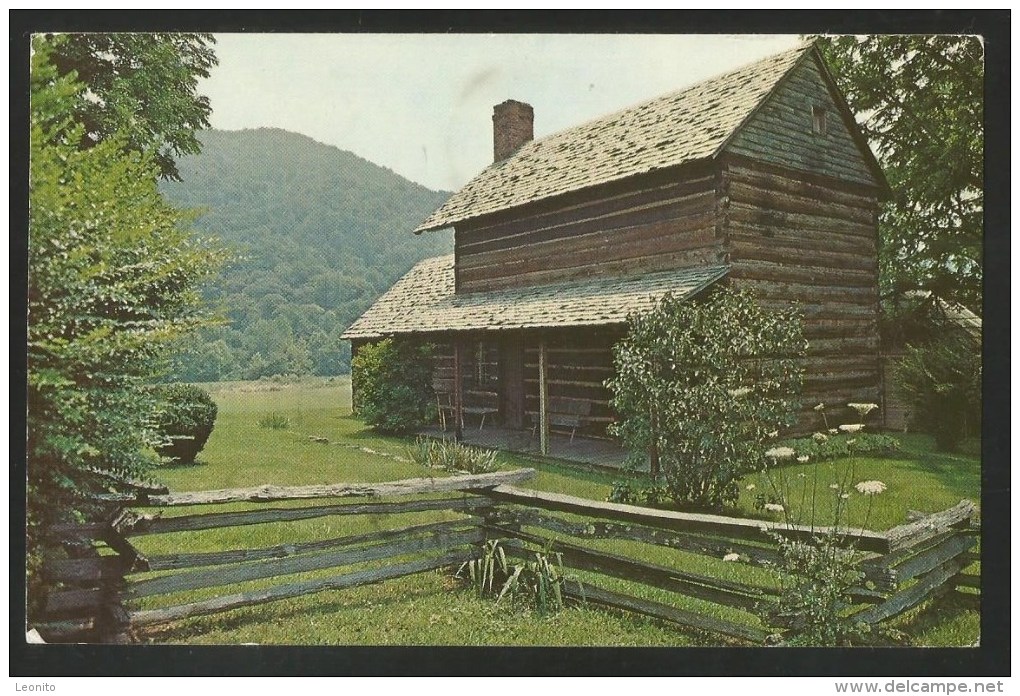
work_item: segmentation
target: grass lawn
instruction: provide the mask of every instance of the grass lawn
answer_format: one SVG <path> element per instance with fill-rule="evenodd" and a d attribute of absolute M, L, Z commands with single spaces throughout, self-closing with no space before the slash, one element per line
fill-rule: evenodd
<path fill-rule="evenodd" d="M 317 594 L 180 622 L 145 634 L 152 642 L 365 645 L 607 645 L 680 646 L 721 644 L 721 639 L 694 634 L 638 616 L 578 607 L 547 617 L 536 616 L 526 608 L 479 599 L 446 572 L 429 572 L 372 586 Z M 195 466 L 162 468 L 157 476 L 174 491 L 277 484 L 282 485 L 385 481 L 422 476 L 423 470 L 405 458 L 407 440 L 376 435 L 350 414 L 350 378 L 307 378 L 291 382 L 223 383 L 206 385 L 220 408 L 215 430 Z M 850 522 L 881 530 L 904 522 L 906 509 L 933 511 L 952 506 L 964 498 L 979 500 L 980 462 L 976 456 L 935 454 L 927 437 L 906 436 L 901 457 L 882 459 L 861 458 L 854 463 L 853 482 L 877 478 L 889 486 L 868 512 L 867 498 L 853 495 Z M 453 513 L 427 512 L 390 516 L 337 516 L 294 522 L 138 537 L 137 544 L 148 555 L 273 545 L 342 536 L 457 517 Z M 920 608 L 898 622 L 918 645 L 966 645 L 977 639 L 979 613 L 943 600 Z M 643 556 L 647 561 L 768 587 L 772 579 L 764 569 L 632 542 L 602 540 L 591 543 L 606 550 Z M 503 468 L 531 467 L 538 470 L 529 487 L 604 501 L 618 475 L 591 473 L 538 458 L 502 455 Z M 821 518 L 834 494 L 828 487 L 842 469 L 826 462 L 816 467 L 809 463 L 782 469 L 794 508 L 809 500 L 813 488 Z M 749 620 L 743 612 L 600 576 L 599 585 L 736 620 Z M 136 606 L 150 608 L 279 584 L 271 579 L 136 600 Z M 742 482 L 736 514 L 762 517 L 753 507 L 754 495 L 769 486 L 758 473 Z M 287 581 L 321 577 L 336 572 L 328 570 L 289 576 Z M 259 424 L 269 415 L 286 424 L 278 430 Z M 216 506 L 216 511 L 251 509 L 253 505 Z M 162 511 L 167 517 L 196 511 L 176 508 Z M 273 507 L 315 504 L 296 500 Z"/>

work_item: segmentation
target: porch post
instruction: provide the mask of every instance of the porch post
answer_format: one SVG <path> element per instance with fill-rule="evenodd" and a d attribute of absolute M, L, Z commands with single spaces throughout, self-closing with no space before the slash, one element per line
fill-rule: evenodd
<path fill-rule="evenodd" d="M 461 442 L 463 438 L 462 426 L 463 424 L 463 382 L 462 378 L 463 348 L 462 342 L 455 336 L 453 340 L 454 360 L 453 370 L 454 374 L 453 390 L 455 429 L 455 441 Z"/>
<path fill-rule="evenodd" d="M 542 455 L 548 455 L 549 421 L 547 404 L 548 400 L 547 365 L 547 348 L 545 339 L 539 340 L 539 420 L 540 442 L 540 451 Z"/>

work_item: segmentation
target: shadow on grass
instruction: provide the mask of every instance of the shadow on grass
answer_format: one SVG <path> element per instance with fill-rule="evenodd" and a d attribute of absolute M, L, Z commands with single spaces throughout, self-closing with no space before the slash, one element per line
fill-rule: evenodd
<path fill-rule="evenodd" d="M 903 454 L 909 457 L 915 462 L 918 469 L 934 476 L 947 488 L 962 498 L 980 498 L 981 461 L 979 454 L 970 454 L 974 450 L 973 443 L 965 443 L 960 452 L 940 452 L 935 450 L 933 438 L 927 435 L 911 434 L 900 436 L 903 447 Z"/>
<path fill-rule="evenodd" d="M 139 632 L 138 636 L 143 642 L 164 644 L 185 643 L 190 639 L 211 633 L 237 631 L 293 619 L 297 616 L 311 624 L 317 618 L 336 619 L 345 615 L 353 626 L 359 621 L 371 621 L 370 611 L 393 609 L 405 603 L 449 592 L 454 599 L 462 584 L 452 578 L 456 568 L 451 568 L 446 571 L 435 571 L 441 576 L 439 589 L 433 586 L 401 586 L 399 592 L 393 592 L 394 585 L 385 583 L 333 591 L 325 591 L 301 597 L 231 610 L 223 613 L 155 627 Z"/>
<path fill-rule="evenodd" d="M 198 459 L 188 462 L 184 462 L 176 460 L 164 460 L 158 465 L 157 470 L 186 470 L 204 467 L 209 465 L 207 461 Z"/>
<path fill-rule="evenodd" d="M 970 645 L 979 638 L 980 627 L 980 595 L 950 592 L 945 595 L 908 614 L 896 624 L 896 628 L 911 636 L 910 644 L 921 647 L 960 646 Z"/>

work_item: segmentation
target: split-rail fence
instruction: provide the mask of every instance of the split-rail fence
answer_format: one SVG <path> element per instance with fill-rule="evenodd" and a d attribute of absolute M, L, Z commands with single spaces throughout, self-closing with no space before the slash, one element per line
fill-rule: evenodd
<path fill-rule="evenodd" d="M 535 472 L 522 470 L 365 484 L 343 484 L 173 493 L 163 489 L 140 489 L 133 495 L 109 496 L 110 514 L 103 523 L 62 526 L 51 531 L 66 542 L 69 558 L 46 562 L 43 573 L 59 587 L 46 598 L 46 621 L 37 627 L 47 641 L 128 642 L 159 625 L 315 593 L 377 583 L 409 575 L 458 566 L 479 555 L 486 540 L 499 539 L 508 555 L 527 558 L 538 552 L 558 555 L 566 571 L 562 591 L 569 600 L 640 614 L 739 644 L 765 644 L 779 640 L 790 627 L 781 615 L 762 623 L 761 607 L 777 600 L 776 584 L 743 581 L 725 556 L 756 567 L 776 567 L 781 557 L 772 533 L 808 540 L 826 529 L 706 514 L 667 511 L 598 501 L 519 487 Z M 859 620 L 871 624 L 888 621 L 934 597 L 963 588 L 970 601 L 979 601 L 979 577 L 964 571 L 976 561 L 975 504 L 964 501 L 935 514 L 913 513 L 909 522 L 886 531 L 841 530 L 841 538 L 861 552 L 860 568 L 865 580 L 852 592 Z M 274 524 L 334 516 L 397 515 L 444 510 L 442 521 L 400 525 L 359 534 L 267 546 L 145 556 L 131 539 L 152 534 L 185 534 L 217 528 Z M 177 593 L 220 587 L 215 597 L 172 599 Z M 269 579 L 272 585 L 240 590 L 238 584 Z M 138 607 L 138 600 L 160 596 L 161 605 Z M 251 509 L 205 510 L 246 502 Z M 182 514 L 162 516 L 159 510 L 186 507 Z M 332 571 L 298 579 L 291 576 L 312 571 Z M 272 505 L 285 501 L 309 501 L 285 506 Z"/>

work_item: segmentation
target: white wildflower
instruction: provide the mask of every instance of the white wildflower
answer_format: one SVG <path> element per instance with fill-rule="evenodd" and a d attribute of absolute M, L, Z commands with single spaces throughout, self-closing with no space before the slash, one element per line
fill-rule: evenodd
<path fill-rule="evenodd" d="M 855 444 L 856 442 L 856 438 L 846 439 L 846 445 L 851 446 Z"/>
<path fill-rule="evenodd" d="M 795 454 L 795 449 L 788 447 L 777 447 L 766 451 L 764 456 L 775 460 L 792 458 Z"/>
<path fill-rule="evenodd" d="M 837 435 L 839 432 L 840 431 L 836 428 L 832 428 L 828 431 L 830 435 Z"/>
<path fill-rule="evenodd" d="M 802 479 L 806 477 L 806 474 L 802 472 L 798 474 L 798 478 L 802 478 Z M 798 458 L 798 461 L 801 461 L 801 458 Z M 806 457 L 805 460 L 806 462 Z"/>
<path fill-rule="evenodd" d="M 779 435 L 779 431 L 777 430 L 769 433 L 768 432 L 768 437 L 771 438 L 777 438 Z"/>
<path fill-rule="evenodd" d="M 748 387 L 741 387 L 736 389 L 728 390 L 729 395 L 734 398 L 738 398 L 746 395 L 750 393 L 751 389 Z"/>
<path fill-rule="evenodd" d="M 764 505 L 764 509 L 770 512 L 775 512 L 780 513 L 785 511 L 784 506 L 779 504 L 773 503 L 768 503 Z"/>
<path fill-rule="evenodd" d="M 825 433 L 818 432 L 813 434 L 812 438 L 816 443 L 821 444 L 827 442 L 829 438 Z"/>
<path fill-rule="evenodd" d="M 834 483 L 829 485 L 829 488 L 833 490 L 837 490 L 840 488 L 839 484 Z"/>
<path fill-rule="evenodd" d="M 863 481 L 855 485 L 855 487 L 859 493 L 866 495 L 877 495 L 885 491 L 887 488 L 886 484 L 877 480 L 871 480 L 867 481 Z"/>
<path fill-rule="evenodd" d="M 824 403 L 818 403 L 813 409 L 814 411 L 818 411 L 819 412 L 824 410 Z"/>
<path fill-rule="evenodd" d="M 848 403 L 847 406 L 857 412 L 862 419 L 873 410 L 879 408 L 877 404 L 871 403 Z"/>
<path fill-rule="evenodd" d="M 811 456 L 807 455 L 803 455 L 798 457 L 797 456 L 797 461 L 801 463 L 805 463 L 809 461 Z M 800 475 L 803 476 L 803 474 Z"/>
<path fill-rule="evenodd" d="M 845 500 L 849 498 L 849 494 L 848 493 L 844 493 L 840 495 L 840 498 Z"/>
<path fill-rule="evenodd" d="M 756 486 L 755 484 L 751 483 L 746 486 L 746 490 L 749 491 L 755 490 Z"/>
<path fill-rule="evenodd" d="M 738 553 L 728 553 L 723 557 L 723 561 L 728 562 L 734 562 L 739 561 L 740 557 Z"/>
<path fill-rule="evenodd" d="M 861 431 L 865 427 L 864 424 L 858 423 L 856 424 L 844 424 L 839 426 L 839 430 L 848 433 L 855 433 Z"/>

